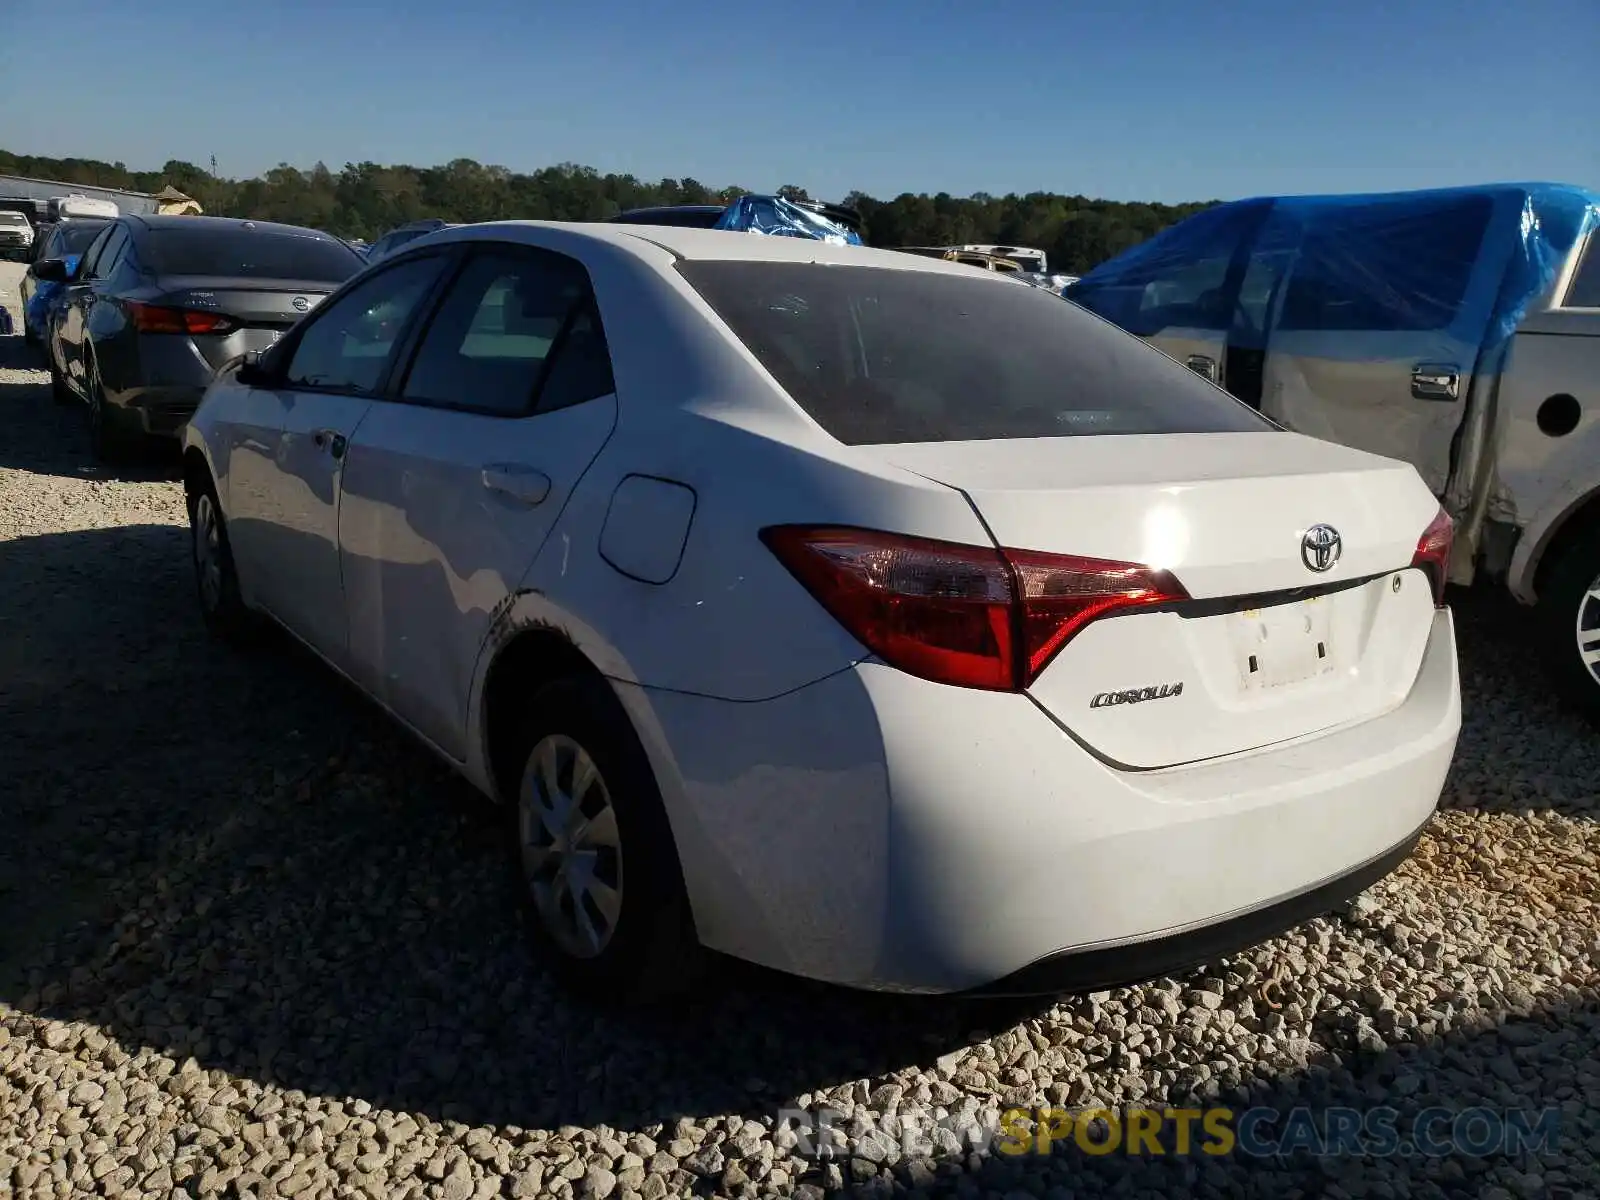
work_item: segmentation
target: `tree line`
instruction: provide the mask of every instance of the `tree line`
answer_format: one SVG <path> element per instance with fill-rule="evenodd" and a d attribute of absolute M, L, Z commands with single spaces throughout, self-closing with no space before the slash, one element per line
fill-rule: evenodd
<path fill-rule="evenodd" d="M 600 220 L 631 208 L 667 204 L 727 203 L 750 189 L 735 187 L 714 188 L 691 178 L 644 181 L 627 174 L 602 174 L 590 167 L 566 163 L 523 173 L 462 158 L 434 168 L 350 162 L 336 173 L 320 162 L 308 171 L 281 164 L 256 178 L 230 179 L 186 161 L 172 160 L 156 171 L 133 171 L 120 162 L 19 155 L 0 150 L 0 173 L 154 193 L 169 184 L 200 202 L 207 214 L 286 222 L 370 240 L 400 224 L 430 216 L 461 223 L 503 219 Z M 1177 204 L 1121 202 L 1041 192 L 997 197 L 981 193 L 966 197 L 905 193 L 885 201 L 854 191 L 841 199 L 862 213 L 865 241 L 878 246 L 990 243 L 1032 246 L 1047 250 L 1054 270 L 1079 273 L 1215 202 Z M 790 184 L 780 194 L 809 199 L 806 189 Z"/>

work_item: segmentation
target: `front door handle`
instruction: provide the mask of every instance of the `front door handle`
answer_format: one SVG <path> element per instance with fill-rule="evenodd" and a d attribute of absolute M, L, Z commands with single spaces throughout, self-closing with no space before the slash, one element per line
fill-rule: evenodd
<path fill-rule="evenodd" d="M 553 484 L 548 476 L 534 468 L 515 464 L 491 464 L 484 467 L 481 474 L 482 484 L 486 489 L 504 495 L 529 506 L 536 506 L 546 498 Z"/>
<path fill-rule="evenodd" d="M 1217 382 L 1219 376 L 1217 361 L 1208 355 L 1192 354 L 1186 358 L 1186 366 L 1213 382 Z"/>
<path fill-rule="evenodd" d="M 345 453 L 347 445 L 347 438 L 336 430 L 328 429 L 316 430 L 313 436 L 313 442 L 318 448 L 326 449 L 334 460 L 341 460 Z"/>
<path fill-rule="evenodd" d="M 1430 401 L 1452 402 L 1459 399 L 1460 369 L 1454 364 L 1425 364 L 1414 366 L 1411 377 L 1411 393 L 1414 398 Z"/>

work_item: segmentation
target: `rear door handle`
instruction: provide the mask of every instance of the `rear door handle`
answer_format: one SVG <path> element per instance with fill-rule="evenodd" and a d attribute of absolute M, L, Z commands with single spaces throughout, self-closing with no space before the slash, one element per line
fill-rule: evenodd
<path fill-rule="evenodd" d="M 536 506 L 546 498 L 553 484 L 548 476 L 534 468 L 513 464 L 491 464 L 484 467 L 481 474 L 482 484 L 486 489 L 504 495 L 529 506 Z"/>
<path fill-rule="evenodd" d="M 1453 402 L 1459 398 L 1460 375 L 1459 368 L 1453 364 L 1424 364 L 1414 366 L 1411 376 L 1411 393 L 1414 398 L 1430 401 Z"/>

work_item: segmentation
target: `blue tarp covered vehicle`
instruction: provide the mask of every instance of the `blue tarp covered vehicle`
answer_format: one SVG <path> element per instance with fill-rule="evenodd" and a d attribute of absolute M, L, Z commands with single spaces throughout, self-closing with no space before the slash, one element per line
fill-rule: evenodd
<path fill-rule="evenodd" d="M 32 295 L 28 298 L 23 316 L 25 327 L 33 332 L 36 337 L 44 337 L 49 327 L 48 318 L 53 305 L 64 292 L 65 284 L 38 280 Z M 75 254 L 66 256 L 65 260 L 69 277 L 75 273 L 80 256 Z"/>
<path fill-rule="evenodd" d="M 713 226 L 717 229 L 818 240 L 838 244 L 863 245 L 859 234 L 821 214 L 774 195 L 745 195 L 731 203 Z"/>
<path fill-rule="evenodd" d="M 1264 344 L 1269 327 L 1434 335 L 1441 352 L 1461 343 L 1491 349 L 1511 336 L 1530 302 L 1547 289 L 1577 239 L 1592 221 L 1600 195 L 1569 185 L 1536 183 L 1492 185 L 1395 193 L 1258 198 L 1222 204 L 1192 217 L 1095 268 L 1067 288 L 1068 297 L 1146 338 L 1172 328 L 1227 332 L 1232 344 Z M 1360 359 L 1368 350 L 1347 339 L 1342 352 Z"/>
<path fill-rule="evenodd" d="M 1137 334 L 1219 384 L 1286 428 L 1411 463 L 1457 523 L 1450 578 L 1468 584 L 1481 574 L 1504 580 L 1514 596 L 1541 609 L 1557 678 L 1600 718 L 1600 309 L 1600 194 L 1567 184 L 1521 183 L 1381 194 L 1258 198 L 1215 206 L 1103 264 L 1067 288 L 1065 296 Z"/>

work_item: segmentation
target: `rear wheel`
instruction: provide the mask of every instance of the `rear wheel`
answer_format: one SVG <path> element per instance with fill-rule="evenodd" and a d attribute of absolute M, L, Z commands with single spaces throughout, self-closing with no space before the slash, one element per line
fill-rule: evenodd
<path fill-rule="evenodd" d="M 108 464 L 124 462 L 132 455 L 137 440 L 122 428 L 112 407 L 107 403 L 97 365 L 90 357 L 86 372 L 86 388 L 89 400 L 89 423 L 92 454 L 97 461 Z"/>
<path fill-rule="evenodd" d="M 51 392 L 51 398 L 54 404 L 61 406 L 66 406 L 72 404 L 74 398 L 63 377 L 59 371 L 47 345 L 46 352 Z"/>
<path fill-rule="evenodd" d="M 693 927 L 672 835 L 648 759 L 617 699 L 598 677 L 561 680 L 539 690 L 530 701 L 524 735 L 525 757 L 516 795 L 517 851 L 534 938 L 568 986 L 595 1000 L 646 1002 L 681 993 L 695 980 L 703 958 Z"/>
<path fill-rule="evenodd" d="M 1549 668 L 1563 695 L 1596 723 L 1600 725 L 1600 529 L 1592 529 L 1561 551 L 1540 590 L 1537 611 Z"/>

